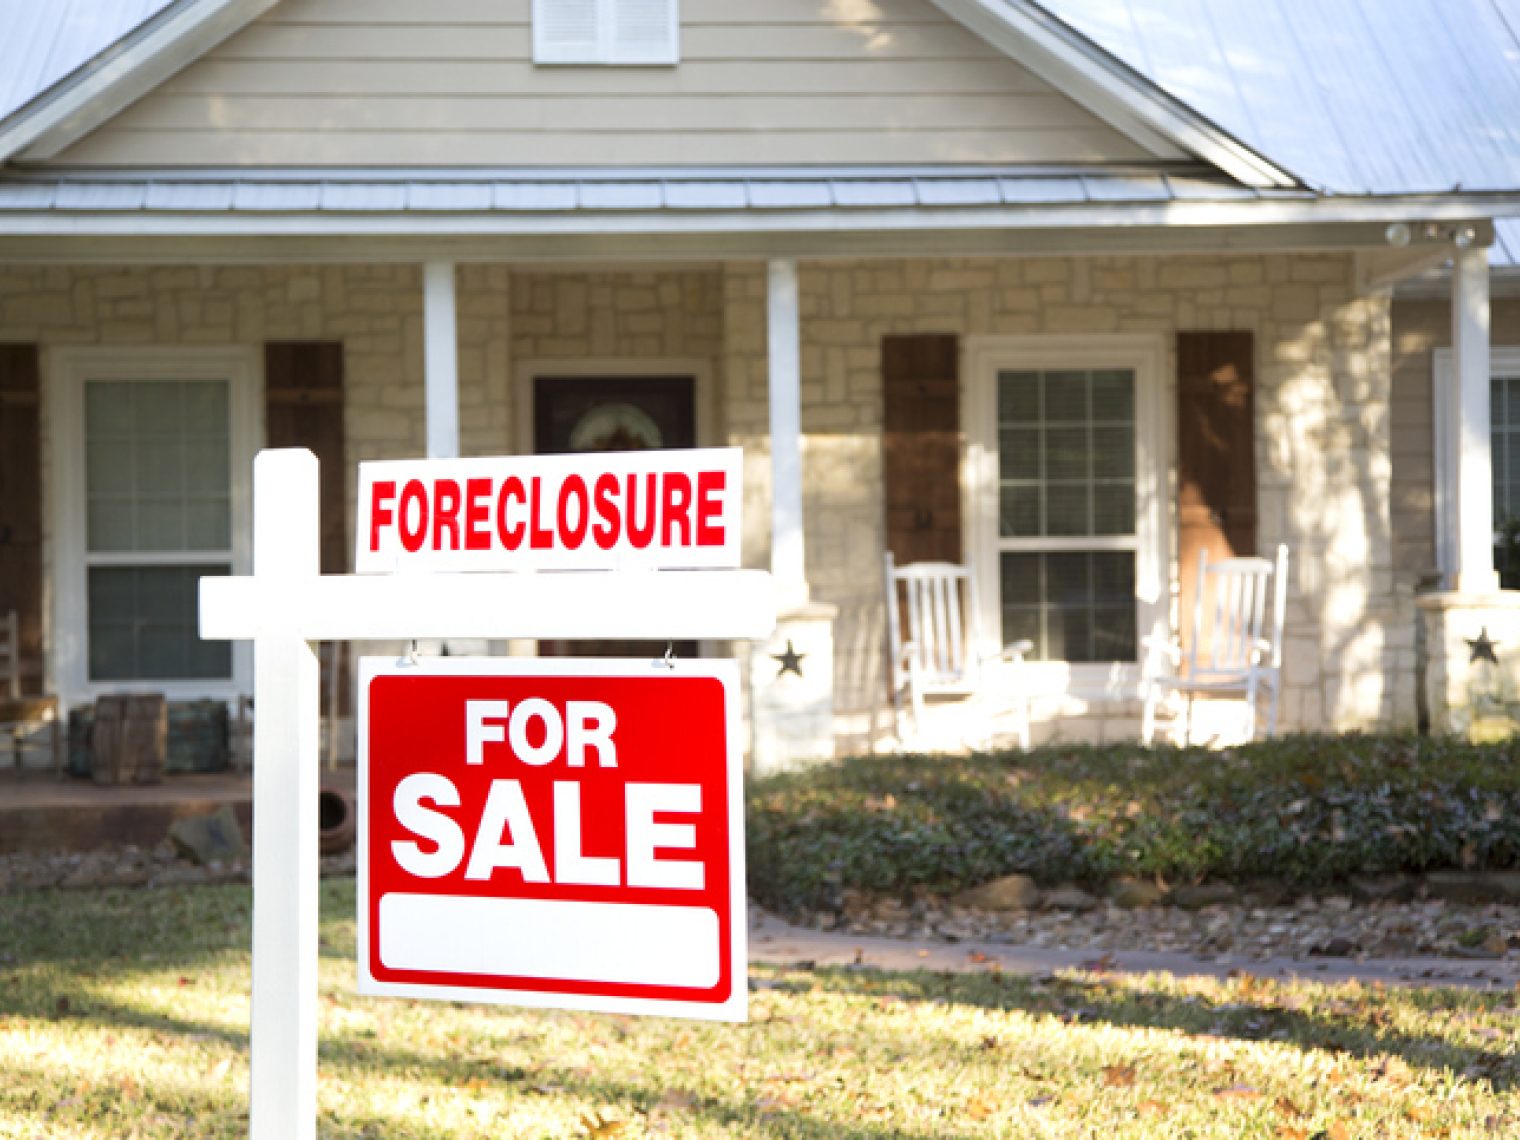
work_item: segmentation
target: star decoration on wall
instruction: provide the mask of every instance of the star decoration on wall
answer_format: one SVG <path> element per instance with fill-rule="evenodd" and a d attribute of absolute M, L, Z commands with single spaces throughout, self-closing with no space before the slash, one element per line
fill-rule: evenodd
<path fill-rule="evenodd" d="M 1497 665 L 1498 663 L 1495 651 L 1498 643 L 1490 639 L 1485 625 L 1481 630 L 1478 639 L 1465 639 L 1471 650 L 1470 663 L 1475 663 L 1480 660 L 1486 660 Z"/>
<path fill-rule="evenodd" d="M 770 655 L 781 665 L 777 675 L 778 679 L 789 672 L 794 674 L 800 678 L 802 675 L 801 662 L 808 655 L 799 653 L 795 649 L 792 641 L 788 639 L 784 653 Z"/>

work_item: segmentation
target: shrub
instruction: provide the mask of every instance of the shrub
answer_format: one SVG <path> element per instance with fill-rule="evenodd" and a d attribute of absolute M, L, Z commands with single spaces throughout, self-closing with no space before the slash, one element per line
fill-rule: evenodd
<path fill-rule="evenodd" d="M 1292 736 L 1226 750 L 1054 747 L 1027 753 L 852 758 L 841 763 L 755 781 L 748 797 L 749 890 L 758 901 L 789 914 L 835 909 L 845 888 L 905 896 L 921 891 L 945 895 L 1017 871 L 1044 883 L 1073 881 L 1097 888 L 1119 875 L 1153 876 L 1175 884 L 1272 877 L 1300 890 L 1323 887 L 1357 875 L 1453 868 L 1501 869 L 1520 865 L 1520 754 L 1516 744 L 1486 745 L 1411 736 Z"/>

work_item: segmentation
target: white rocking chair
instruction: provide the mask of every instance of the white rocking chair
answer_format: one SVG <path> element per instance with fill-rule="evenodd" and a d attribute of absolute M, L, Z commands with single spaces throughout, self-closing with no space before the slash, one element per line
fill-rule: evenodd
<path fill-rule="evenodd" d="M 901 732 L 905 693 L 915 735 L 923 731 L 925 702 L 928 697 L 984 697 L 981 689 L 983 657 L 979 655 L 978 609 L 975 579 L 965 566 L 943 562 L 921 562 L 898 567 L 890 550 L 884 556 L 892 694 Z M 1021 749 L 1029 749 L 1029 722 L 1027 700 L 1016 672 L 1033 643 L 1023 640 L 1011 644 L 989 660 L 1005 659 L 1013 664 L 1015 731 Z"/>
<path fill-rule="evenodd" d="M 1165 698 L 1173 693 L 1187 697 L 1184 743 L 1191 743 L 1194 698 L 1241 695 L 1246 707 L 1248 741 L 1256 736 L 1258 699 L 1267 698 L 1266 735 L 1274 735 L 1279 701 L 1288 556 L 1287 545 L 1278 545 L 1275 558 L 1243 557 L 1207 562 L 1207 551 L 1200 551 L 1191 637 L 1185 656 L 1176 637 L 1164 642 L 1146 638 L 1149 649 L 1142 682 L 1144 705 L 1141 740 L 1148 746 L 1154 738 L 1157 710 Z M 1269 590 L 1271 595 L 1270 633 L 1264 636 Z"/>

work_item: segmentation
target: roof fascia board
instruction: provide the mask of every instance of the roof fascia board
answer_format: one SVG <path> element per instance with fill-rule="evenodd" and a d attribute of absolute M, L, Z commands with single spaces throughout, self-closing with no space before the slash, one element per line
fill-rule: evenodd
<path fill-rule="evenodd" d="M 1366 249 L 1381 239 L 1382 224 L 1339 223 L 1248 228 L 1235 226 L 1196 227 L 1150 226 L 1021 230 L 989 227 L 847 231 L 827 228 L 762 231 L 695 231 L 555 232 L 520 229 L 514 232 L 354 233 L 287 228 L 279 232 L 161 236 L 141 233 L 0 235 L 0 261 L 18 264 L 183 264 L 189 262 L 243 264 L 398 263 L 439 259 L 473 262 L 540 260 L 553 263 L 619 260 L 654 262 L 757 259 L 781 257 L 805 259 L 923 256 L 996 257 L 1248 253 Z"/>
<path fill-rule="evenodd" d="M 502 212 L 155 212 L 139 210 L 0 210 L 0 237 L 183 238 L 269 237 L 450 239 L 529 238 L 559 240 L 569 237 L 612 240 L 679 235 L 728 239 L 788 235 L 824 242 L 830 234 L 891 241 L 908 234 L 998 233 L 1025 245 L 1064 240 L 1075 231 L 1101 236 L 1085 252 L 1125 252 L 1129 231 L 1147 232 L 1148 248 L 1194 249 L 1199 234 L 1216 231 L 1227 235 L 1209 249 L 1264 249 L 1348 247 L 1387 248 L 1386 226 L 1393 221 L 1437 221 L 1470 227 L 1480 245 L 1493 242 L 1491 211 L 1468 199 L 1429 197 L 1393 199 L 1309 199 L 1296 197 L 1274 201 L 977 207 L 784 210 L 586 210 Z M 1357 240 L 1348 244 L 1342 229 L 1357 228 Z"/>
<path fill-rule="evenodd" d="M 1205 160 L 1244 184 L 1256 188 L 1284 188 L 1302 185 L 1293 176 L 1243 144 L 1028 0 L 931 0 L 938 8 L 1112 125 L 1141 146 L 1151 150 L 1176 148 Z"/>
<path fill-rule="evenodd" d="M 37 162 L 50 159 L 271 8 L 280 0 L 187 0 L 166 9 L 118 43 L 12 114 L 0 127 L 0 163 L 19 157 Z"/>

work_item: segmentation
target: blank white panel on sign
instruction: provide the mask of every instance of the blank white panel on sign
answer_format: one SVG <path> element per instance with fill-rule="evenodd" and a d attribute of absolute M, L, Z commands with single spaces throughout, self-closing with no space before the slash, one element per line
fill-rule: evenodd
<path fill-rule="evenodd" d="M 565 979 L 616 984 L 710 986 L 717 984 L 720 970 L 719 919 L 710 908 L 568 901 L 391 893 L 380 898 L 380 958 L 388 969 Z"/>

